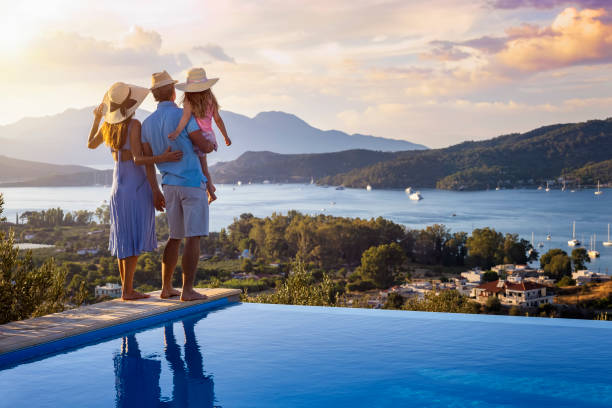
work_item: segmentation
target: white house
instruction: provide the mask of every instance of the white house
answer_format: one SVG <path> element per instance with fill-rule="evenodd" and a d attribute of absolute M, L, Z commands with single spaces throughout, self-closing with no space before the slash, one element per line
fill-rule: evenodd
<path fill-rule="evenodd" d="M 103 286 L 95 286 L 95 297 L 108 296 L 113 298 L 117 298 L 121 296 L 121 285 L 113 283 L 107 283 Z"/>
<path fill-rule="evenodd" d="M 503 305 L 514 305 L 524 307 L 537 307 L 541 304 L 549 303 L 553 304 L 553 294 L 547 294 L 547 287 L 537 283 L 527 281 L 513 282 L 499 280 L 496 281 L 484 283 L 475 288 L 476 300 L 481 303 L 485 303 L 491 296 L 496 296 Z"/>
<path fill-rule="evenodd" d="M 580 270 L 572 273 L 572 279 L 576 280 L 576 285 L 579 286 L 592 282 L 602 282 L 609 281 L 612 277 L 609 275 L 603 274 L 586 270 Z"/>
<path fill-rule="evenodd" d="M 467 282 L 474 283 L 480 283 L 483 275 L 486 272 L 479 269 L 480 268 L 475 268 L 475 269 L 464 272 L 461 273 L 461 277 L 466 278 Z"/>

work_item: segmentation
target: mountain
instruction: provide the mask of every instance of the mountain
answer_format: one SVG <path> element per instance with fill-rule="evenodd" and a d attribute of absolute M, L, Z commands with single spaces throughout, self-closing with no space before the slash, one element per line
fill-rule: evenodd
<path fill-rule="evenodd" d="M 227 111 L 221 113 L 233 143 L 229 148 L 225 146 L 220 132 L 216 129 L 219 145 L 219 151 L 209 155 L 209 163 L 234 160 L 247 151 L 271 151 L 279 153 L 291 154 L 332 152 L 350 149 L 363 149 L 387 151 L 397 151 L 417 149 L 425 149 L 427 147 L 404 141 L 357 134 L 351 135 L 335 130 L 324 131 L 311 126 L 294 115 L 281 112 L 262 112 L 252 118 Z M 2 154 L 16 158 L 63 164 L 113 165 L 108 149 L 103 146 L 95 150 L 87 150 L 86 143 L 93 117 L 92 113 L 93 107 L 80 109 L 69 109 L 62 113 L 53 116 L 25 118 L 10 125 L 0 126 L 0 143 Z M 140 109 L 135 116 L 142 121 L 150 113 Z"/>
<path fill-rule="evenodd" d="M 246 152 L 234 161 L 217 163 L 210 168 L 212 178 L 215 183 L 234 183 L 238 181 L 260 183 L 266 180 L 273 182 L 308 182 L 312 179 L 317 180 L 323 177 L 346 172 L 358 167 L 368 166 L 395 157 L 397 153 L 362 150 L 350 150 L 341 152 L 314 154 L 285 155 L 271 152 Z"/>
<path fill-rule="evenodd" d="M 13 182 L 18 182 L 41 177 L 58 176 L 77 173 L 86 173 L 94 170 L 85 166 L 67 165 L 60 165 L 23 160 L 15 159 L 0 155 L 0 183 Z"/>
<path fill-rule="evenodd" d="M 521 134 L 512 134 L 477 142 L 466 142 L 446 148 L 423 151 L 399 152 L 393 159 L 354 169 L 345 173 L 322 178 L 321 183 L 359 187 L 369 184 L 378 188 L 435 187 L 442 189 L 483 189 L 497 187 L 517 187 L 539 184 L 562 177 L 572 182 L 593 182 L 594 173 L 605 183 L 612 181 L 612 166 L 609 161 L 612 157 L 612 119 L 596 120 L 572 124 L 560 124 L 543 127 Z"/>

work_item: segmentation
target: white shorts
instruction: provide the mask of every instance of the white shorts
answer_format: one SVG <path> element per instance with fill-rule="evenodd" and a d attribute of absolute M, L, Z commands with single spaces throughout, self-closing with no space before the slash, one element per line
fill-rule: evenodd
<path fill-rule="evenodd" d="M 206 192 L 206 185 L 204 183 L 199 187 L 194 187 L 167 185 L 162 186 L 166 204 L 166 212 L 170 233 L 170 238 L 175 239 L 180 239 L 188 237 L 204 236 L 208 236 L 209 232 L 209 209 L 208 200 Z"/>

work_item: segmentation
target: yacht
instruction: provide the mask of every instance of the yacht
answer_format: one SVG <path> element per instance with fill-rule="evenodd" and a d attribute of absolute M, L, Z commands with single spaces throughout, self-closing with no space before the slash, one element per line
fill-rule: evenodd
<path fill-rule="evenodd" d="M 423 198 L 420 193 L 421 192 L 417 191 L 409 195 L 410 200 L 417 201 L 422 200 Z"/>
<path fill-rule="evenodd" d="M 238 185 L 236 186 L 241 186 L 242 184 L 243 183 L 239 180 L 239 182 L 238 180 L 236 184 Z"/>
<path fill-rule="evenodd" d="M 588 252 L 588 254 L 589 258 L 594 259 L 600 256 L 599 250 L 598 252 L 596 249 L 596 235 L 593 235 L 591 238 L 591 242 L 590 249 Z"/>
<path fill-rule="evenodd" d="M 572 239 L 568 241 L 568 246 L 574 247 L 575 246 L 579 246 L 581 245 L 580 241 L 576 239 L 575 234 L 575 220 L 573 223 L 572 235 Z"/>
<path fill-rule="evenodd" d="M 412 194 L 412 190 L 411 187 L 407 187 L 405 190 L 405 193 L 408 194 Z"/>
<path fill-rule="evenodd" d="M 598 179 L 597 191 L 594 192 L 595 195 L 602 195 L 603 193 L 604 192 L 600 190 L 600 182 Z"/>
<path fill-rule="evenodd" d="M 547 180 L 546 187 L 545 191 L 548 192 L 550 191 L 549 184 Z"/>
<path fill-rule="evenodd" d="M 366 188 L 367 191 L 371 191 L 372 189 L 372 187 L 369 183 L 366 187 Z"/>
<path fill-rule="evenodd" d="M 564 178 L 562 187 L 561 191 L 566 191 L 566 183 Z"/>
<path fill-rule="evenodd" d="M 602 243 L 604 245 L 602 246 L 608 247 L 612 246 L 612 241 L 610 239 L 610 224 L 608 224 L 608 239 Z"/>
<path fill-rule="evenodd" d="M 546 240 L 550 241 L 552 238 L 550 233 L 549 233 L 546 238 Z"/>

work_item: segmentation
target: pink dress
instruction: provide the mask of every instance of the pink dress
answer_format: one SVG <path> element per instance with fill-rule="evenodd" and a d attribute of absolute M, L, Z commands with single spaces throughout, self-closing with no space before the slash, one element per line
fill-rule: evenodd
<path fill-rule="evenodd" d="M 194 117 L 200 128 L 204 137 L 213 144 L 214 151 L 217 151 L 218 147 L 215 134 L 212 128 L 212 123 L 213 109 L 211 106 L 206 112 L 206 116 L 202 118 Z M 194 145 L 194 150 L 200 157 L 204 154 L 200 151 Z"/>

